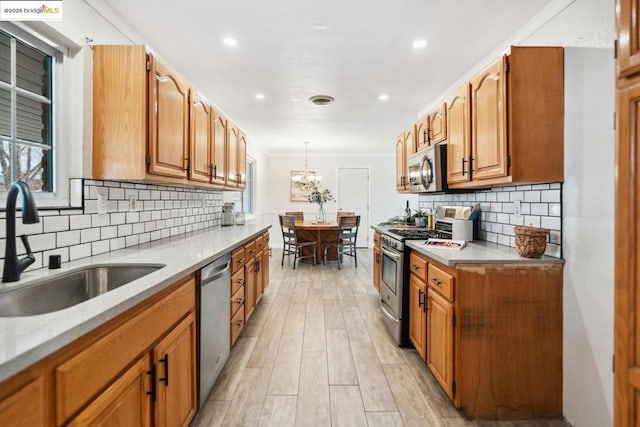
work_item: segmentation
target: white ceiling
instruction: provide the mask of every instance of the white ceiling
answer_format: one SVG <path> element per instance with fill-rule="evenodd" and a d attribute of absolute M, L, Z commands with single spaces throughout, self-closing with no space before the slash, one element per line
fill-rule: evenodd
<path fill-rule="evenodd" d="M 155 0 L 105 0 L 107 4 L 120 15 L 164 58 L 202 93 L 233 119 L 266 153 L 304 152 L 303 141 L 309 140 L 309 153 L 393 153 L 395 136 L 415 120 L 417 113 L 493 49 L 543 8 L 550 0 L 304 0 L 253 1 L 243 0 L 220 1 L 202 0 L 159 2 Z M 307 98 L 318 93 L 335 96 L 336 103 L 322 107 L 310 104 Z M 412 42 L 419 38 L 427 39 L 428 45 L 422 50 L 412 49 Z M 238 46 L 231 48 L 222 44 L 222 39 L 227 36 L 237 38 Z M 377 100 L 382 92 L 390 95 L 387 102 Z M 266 99 L 259 101 L 254 98 L 257 92 L 264 93 Z"/>

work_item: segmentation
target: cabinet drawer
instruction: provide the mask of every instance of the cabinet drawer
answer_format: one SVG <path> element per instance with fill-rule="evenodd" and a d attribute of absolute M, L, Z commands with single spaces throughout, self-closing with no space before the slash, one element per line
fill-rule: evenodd
<path fill-rule="evenodd" d="M 140 308 L 140 313 L 103 337 L 55 369 L 56 414 L 58 424 L 62 423 L 82 406 L 113 381 L 128 365 L 151 347 L 168 330 L 189 312 L 195 310 L 195 279 L 191 276 L 173 292 L 149 307 Z"/>
<path fill-rule="evenodd" d="M 256 252 L 256 244 L 255 240 L 245 245 L 245 256 L 247 260 L 250 260 L 255 256 Z"/>
<path fill-rule="evenodd" d="M 453 301 L 454 293 L 454 277 L 442 270 L 432 264 L 429 264 L 428 269 L 428 285 L 433 289 L 439 293 L 450 301 Z"/>
<path fill-rule="evenodd" d="M 270 240 L 269 233 L 267 232 L 265 232 L 262 237 L 263 237 L 264 247 L 268 247 L 269 245 Z"/>
<path fill-rule="evenodd" d="M 415 252 L 411 252 L 410 259 L 409 268 L 411 273 L 414 274 L 422 280 L 425 281 L 427 280 L 427 261 Z"/>
<path fill-rule="evenodd" d="M 232 264 L 231 273 L 233 274 L 244 266 L 245 260 L 245 252 L 244 247 L 240 247 L 233 251 L 231 255 L 231 260 Z"/>
<path fill-rule="evenodd" d="M 231 320 L 231 346 L 233 346 L 244 327 L 245 320 L 244 317 L 244 310 L 238 310 Z"/>
<path fill-rule="evenodd" d="M 264 247 L 264 239 L 262 235 L 255 239 L 256 249 L 256 253 L 259 253 Z"/>
<path fill-rule="evenodd" d="M 234 295 L 240 287 L 241 287 L 245 284 L 244 268 L 237 271 L 232 275 L 231 280 L 231 295 Z"/>
<path fill-rule="evenodd" d="M 239 309 L 243 307 L 245 298 L 245 289 L 243 285 L 232 295 L 230 302 L 230 309 L 231 317 L 233 318 L 237 311 Z"/>

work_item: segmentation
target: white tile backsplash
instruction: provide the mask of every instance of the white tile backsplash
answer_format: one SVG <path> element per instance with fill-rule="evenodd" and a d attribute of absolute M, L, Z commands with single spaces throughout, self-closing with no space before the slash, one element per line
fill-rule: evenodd
<path fill-rule="evenodd" d="M 562 185 L 558 183 L 547 184 L 523 185 L 489 189 L 467 194 L 420 195 L 419 202 L 419 208 L 424 210 L 431 209 L 440 205 L 462 205 L 471 206 L 477 203 L 482 207 L 476 236 L 478 239 L 513 247 L 515 243 L 514 225 L 531 225 L 550 229 L 548 240 L 546 255 L 557 257 L 562 257 Z M 513 202 L 517 200 L 521 201 L 521 215 L 515 215 L 515 207 Z"/>
<path fill-rule="evenodd" d="M 27 234 L 36 260 L 29 270 L 47 267 L 49 255 L 61 254 L 62 263 L 131 246 L 210 227 L 221 226 L 222 191 L 141 184 L 75 179 L 71 185 L 78 187 L 76 192 L 81 203 L 72 209 L 44 210 L 40 212 L 40 223 L 24 225 L 18 217 L 16 223 L 16 235 Z M 4 263 L 5 229 L 5 213 L 0 215 L 0 269 Z M 107 214 L 97 214 L 97 194 L 107 194 Z M 128 196 L 134 196 L 137 200 L 135 210 L 130 213 Z M 21 256 L 25 251 L 18 238 L 17 247 Z"/>

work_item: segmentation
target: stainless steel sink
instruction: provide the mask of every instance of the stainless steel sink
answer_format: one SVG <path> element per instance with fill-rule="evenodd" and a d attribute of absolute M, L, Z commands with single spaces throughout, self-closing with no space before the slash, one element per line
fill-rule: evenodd
<path fill-rule="evenodd" d="M 28 316 L 53 312 L 67 308 L 110 291 L 164 267 L 160 264 L 112 264 L 108 265 L 94 266 L 69 272 L 23 287 L 0 293 L 0 317 Z"/>

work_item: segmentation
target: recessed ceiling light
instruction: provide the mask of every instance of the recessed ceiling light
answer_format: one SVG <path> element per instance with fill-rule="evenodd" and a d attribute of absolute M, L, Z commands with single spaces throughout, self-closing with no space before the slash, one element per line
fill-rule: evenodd
<path fill-rule="evenodd" d="M 389 95 L 387 94 L 383 94 L 379 95 L 378 99 L 382 101 L 385 101 L 389 99 Z"/>
<path fill-rule="evenodd" d="M 326 95 L 317 95 L 309 97 L 309 101 L 316 105 L 320 105 L 322 106 L 327 105 L 335 101 L 335 100 L 332 96 Z"/>
<path fill-rule="evenodd" d="M 255 98 L 259 100 L 261 100 L 265 99 L 265 95 L 262 93 L 257 93 L 256 95 L 255 93 Z"/>
<path fill-rule="evenodd" d="M 223 40 L 224 45 L 229 46 L 235 46 L 237 45 L 237 41 L 235 38 L 231 37 L 225 37 Z"/>
<path fill-rule="evenodd" d="M 427 41 L 423 39 L 418 39 L 413 42 L 413 48 L 418 49 L 424 48 L 427 44 Z"/>

